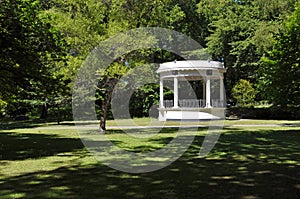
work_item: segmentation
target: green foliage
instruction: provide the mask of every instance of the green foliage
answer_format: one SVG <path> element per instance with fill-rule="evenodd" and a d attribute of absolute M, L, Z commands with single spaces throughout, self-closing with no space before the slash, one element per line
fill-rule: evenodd
<path fill-rule="evenodd" d="M 236 101 L 239 107 L 245 107 L 252 106 L 253 105 L 256 93 L 254 88 L 253 88 L 251 83 L 247 80 L 242 79 L 237 82 L 237 84 L 233 87 L 232 91 L 232 95 L 233 97 Z"/>
<path fill-rule="evenodd" d="M 24 100 L 43 100 L 57 94 L 61 91 L 65 91 L 64 82 L 58 80 L 64 75 L 57 73 L 56 67 L 58 63 L 63 64 L 64 60 L 66 46 L 64 40 L 63 35 L 54 28 L 50 23 L 50 17 L 43 13 L 42 6 L 39 1 L 31 0 L 7 0 L 0 3 L 0 54 L 0 90 L 2 99 L 8 103 L 7 110 L 10 113 L 17 114 L 21 112 L 24 113 L 27 108 L 30 110 L 26 103 L 23 103 Z"/>
<path fill-rule="evenodd" d="M 152 116 L 153 112 L 151 114 L 150 111 L 154 111 L 155 111 L 158 106 L 159 94 L 159 85 L 157 84 L 147 84 L 142 87 L 134 92 L 130 100 L 130 105 L 129 109 L 132 117 L 145 117 Z"/>
<path fill-rule="evenodd" d="M 296 8 L 292 15 L 285 20 L 284 26 L 277 35 L 273 36 L 276 41 L 272 49 L 266 56 L 261 59 L 264 64 L 264 68 L 260 70 L 261 75 L 259 84 L 260 88 L 265 95 L 276 105 L 280 105 L 281 107 L 285 107 L 289 105 L 296 106 L 300 105 L 300 78 L 299 80 L 300 72 L 300 25 L 300 3 L 298 2 L 295 7 Z"/>
<path fill-rule="evenodd" d="M 232 99 L 231 90 L 240 79 L 248 79 L 258 87 L 257 99 L 262 100 L 268 100 L 280 105 L 299 105 L 299 32 L 299 3 L 295 4 L 298 0 L 191 0 L 146 0 L 142 1 L 128 0 L 50 0 L 6 0 L 0 3 L 0 88 L 1 98 L 6 104 L 6 112 L 17 114 L 27 110 L 48 104 L 51 111 L 70 102 L 72 85 L 72 81 L 76 75 L 78 70 L 91 51 L 101 42 L 127 30 L 142 27 L 162 27 L 178 31 L 190 36 L 201 44 L 204 49 L 186 53 L 192 58 L 199 56 L 208 59 L 207 53 L 211 54 L 213 60 L 223 60 L 227 71 L 225 79 L 225 85 L 227 89 L 227 98 Z M 123 75 L 142 64 L 153 63 L 159 63 L 181 58 L 171 53 L 158 49 L 149 49 L 123 53 L 120 58 L 115 57 L 115 62 L 105 71 L 98 71 L 102 78 L 98 83 L 97 104 L 101 105 L 106 99 L 108 104 L 113 87 Z M 147 103 L 143 106 L 138 106 L 144 114 L 158 96 L 153 97 L 156 87 L 148 86 L 135 93 L 138 104 Z M 131 38 L 124 37 L 114 43 L 119 44 L 119 53 L 123 50 L 121 46 Z M 144 44 L 155 43 L 155 38 L 145 37 Z"/>
<path fill-rule="evenodd" d="M 64 74 L 63 79 L 67 80 L 69 79 L 73 80 L 77 73 L 77 71 L 90 52 L 94 48 L 98 45 L 98 43 L 106 38 L 107 26 L 105 21 L 109 10 L 105 2 L 101 2 L 96 0 L 81 1 L 73 0 L 53 0 L 53 5 L 46 12 L 47 15 L 51 16 L 51 24 L 64 34 L 64 37 L 68 45 L 68 50 L 67 63 L 59 65 L 57 69 L 60 74 Z M 72 88 L 71 82 L 68 86 Z"/>
<path fill-rule="evenodd" d="M 202 0 L 198 5 L 198 13 L 209 21 L 210 34 L 207 38 L 208 51 L 212 54 L 213 59 L 224 59 L 225 65 L 227 69 L 225 84 L 227 91 L 231 91 L 233 87 L 239 79 L 249 79 L 253 82 L 257 82 L 258 76 L 257 70 L 263 66 L 260 61 L 262 56 L 270 50 L 274 43 L 273 35 L 276 34 L 281 27 L 282 20 L 295 9 L 293 5 L 296 0 L 267 0 L 254 0 L 250 1 L 246 0 L 241 1 L 223 0 Z M 232 97 L 230 92 L 227 93 L 228 98 Z"/>
<path fill-rule="evenodd" d="M 142 1 L 126 0 L 113 0 L 110 4 L 109 22 L 108 27 L 109 35 L 115 35 L 121 31 L 141 27 L 163 27 L 173 29 L 177 29 L 183 21 L 186 15 L 186 14 L 182 9 L 178 2 L 170 0 L 160 1 L 162 0 L 146 0 Z"/>
<path fill-rule="evenodd" d="M 47 79 L 51 78 L 51 70 L 53 70 L 53 60 L 60 59 L 61 53 L 63 52 L 61 36 L 47 21 L 47 19 L 39 17 L 40 11 L 40 5 L 38 1 L 31 0 L 27 1 L 23 0 L 8 0 L 0 3 L 0 47 L 0 71 L 1 77 L 0 82 L 0 90 L 3 98 L 7 98 L 12 93 L 16 93 L 18 86 L 27 91 L 33 89 L 34 85 L 42 86 L 45 79 L 47 83 Z"/>
<path fill-rule="evenodd" d="M 0 97 L 0 117 L 5 115 L 5 109 L 7 106 L 7 102 L 3 101 Z"/>

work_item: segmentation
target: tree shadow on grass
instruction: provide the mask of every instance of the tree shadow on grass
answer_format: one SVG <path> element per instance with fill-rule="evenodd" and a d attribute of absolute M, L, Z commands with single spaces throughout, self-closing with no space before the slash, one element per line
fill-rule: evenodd
<path fill-rule="evenodd" d="M 3 121 L 0 120 L 0 130 L 8 130 L 24 128 L 33 128 L 38 127 L 46 123 L 43 121 L 15 121 L 11 122 Z"/>
<path fill-rule="evenodd" d="M 300 132 L 295 130 L 275 131 L 258 130 L 254 132 L 235 131 L 223 133 L 212 152 L 206 158 L 198 159 L 199 145 L 205 137 L 201 136 L 196 137 L 193 144 L 184 155 L 171 165 L 155 172 L 139 174 L 129 174 L 114 170 L 100 164 L 81 165 L 64 167 L 48 172 L 39 172 L 7 178 L 1 183 L 0 195 L 5 198 L 15 194 L 25 198 L 300 198 L 300 186 L 299 151 Z M 169 142 L 168 137 L 165 142 Z"/>
<path fill-rule="evenodd" d="M 79 149 L 83 149 L 84 147 L 80 139 L 78 138 L 63 138 L 53 135 L 39 134 L 35 134 L 23 133 L 23 134 L 11 132 L 0 132 L 0 160 L 24 160 L 30 158 L 38 158 L 48 156 L 52 156 L 59 153 L 64 152 L 70 152 Z"/>

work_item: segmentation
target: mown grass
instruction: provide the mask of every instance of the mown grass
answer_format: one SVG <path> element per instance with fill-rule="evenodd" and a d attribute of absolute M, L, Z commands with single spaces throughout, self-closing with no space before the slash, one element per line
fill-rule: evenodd
<path fill-rule="evenodd" d="M 82 143 L 75 129 L 67 128 L 66 123 L 60 128 L 53 124 L 48 124 L 47 128 L 42 128 L 32 124 L 27 128 L 14 127 L 10 123 L 10 128 L 1 130 L 0 135 L 0 198 L 300 198 L 300 127 L 294 126 L 289 127 L 273 126 L 229 126 L 225 127 L 214 149 L 204 159 L 197 156 L 208 128 L 200 128 L 191 146 L 179 159 L 163 169 L 148 173 L 132 174 L 115 170 L 98 162 L 88 151 Z M 150 137 L 137 138 L 133 135 L 147 135 L 151 129 L 139 129 L 131 130 L 131 137 L 120 130 L 109 130 L 107 136 L 112 142 L 126 150 L 145 153 L 162 148 L 175 138 L 178 128 L 163 128 L 160 133 Z M 279 125 L 289 123 L 291 121 L 278 121 Z M 184 134 L 184 136 L 193 136 L 193 132 Z M 144 119 L 140 121 L 148 121 Z"/>
<path fill-rule="evenodd" d="M 130 126 L 134 125 L 139 126 L 156 126 L 154 125 L 162 126 L 160 125 L 169 126 L 173 126 L 184 125 L 182 126 L 191 125 L 201 125 L 205 126 L 207 125 L 214 124 L 214 121 L 181 121 L 183 122 L 178 121 L 174 121 L 160 122 L 155 118 L 149 118 L 145 117 L 147 118 L 134 118 L 132 121 L 127 119 L 121 120 L 123 119 L 117 120 L 108 120 L 107 122 L 107 126 Z M 300 125 L 300 121 L 298 120 L 251 120 L 245 119 L 237 120 L 233 120 L 223 119 L 225 120 L 221 121 L 225 126 L 238 125 Z M 91 123 L 97 124 L 97 122 L 93 122 Z M 220 123 L 220 121 L 217 122 Z"/>
<path fill-rule="evenodd" d="M 112 120 L 108 120 L 106 124 L 108 128 L 111 126 L 115 127 L 118 126 L 172 126 L 191 126 L 195 125 L 204 126 L 212 125 L 216 122 L 213 121 L 173 121 L 161 122 L 156 118 L 152 118 L 147 117 L 143 118 L 124 119 Z M 247 120 L 249 119 L 233 120 L 225 119 L 217 122 L 217 123 L 221 123 L 225 126 L 240 125 L 270 125 L 287 126 L 292 125 L 296 126 L 300 126 L 300 120 Z M 5 128 L 15 128 L 17 125 L 19 128 L 31 126 L 34 127 L 49 125 L 57 125 L 57 122 L 39 123 L 34 123 L 34 124 L 26 122 L 20 122 L 16 124 L 15 122 L 8 122 L 5 124 Z M 80 122 L 80 124 L 91 125 L 99 125 L 99 121 L 87 121 L 83 122 Z M 59 123 L 62 125 L 66 125 L 71 126 L 75 125 L 75 121 L 65 121 Z"/>

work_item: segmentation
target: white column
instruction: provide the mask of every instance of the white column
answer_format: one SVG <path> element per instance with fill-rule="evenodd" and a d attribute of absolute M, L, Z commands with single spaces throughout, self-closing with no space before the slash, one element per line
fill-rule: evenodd
<path fill-rule="evenodd" d="M 201 99 L 205 100 L 206 98 L 206 80 L 203 79 L 203 88 L 202 86 L 203 90 L 203 98 Z"/>
<path fill-rule="evenodd" d="M 159 103 L 160 107 L 159 105 L 160 108 L 164 108 L 164 99 L 163 84 L 163 79 L 160 79 L 160 105 Z"/>
<path fill-rule="evenodd" d="M 210 84 L 210 80 L 208 77 L 206 80 L 206 108 L 211 108 L 211 95 Z"/>
<path fill-rule="evenodd" d="M 223 107 L 225 103 L 224 100 L 224 90 L 223 79 L 221 76 L 220 81 L 220 102 L 222 103 L 222 107 Z"/>
<path fill-rule="evenodd" d="M 178 77 L 174 77 L 174 108 L 178 108 Z"/>

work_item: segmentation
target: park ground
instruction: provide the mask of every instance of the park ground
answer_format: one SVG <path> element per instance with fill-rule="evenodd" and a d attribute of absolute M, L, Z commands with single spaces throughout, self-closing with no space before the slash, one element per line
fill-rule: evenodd
<path fill-rule="evenodd" d="M 91 155 L 82 143 L 73 122 L 62 122 L 59 126 L 55 123 L 41 123 L 13 122 L 1 123 L 0 138 L 0 198 L 300 198 L 300 121 L 235 120 L 233 121 L 225 121 L 221 136 L 214 148 L 205 158 L 199 158 L 198 153 L 203 140 L 208 128 L 209 122 L 204 122 L 200 124 L 184 123 L 184 125 L 198 125 L 198 132 L 192 144 L 186 152 L 177 160 L 163 169 L 147 173 L 133 174 L 115 170 L 102 164 Z M 115 121 L 108 121 L 108 128 L 107 135 L 110 140 L 125 150 L 144 153 L 162 148 L 176 136 L 178 122 L 167 122 L 165 127 L 154 137 L 143 139 L 135 139 L 117 129 Z M 150 121 L 146 119 L 135 119 L 136 123 L 142 128 L 133 129 L 135 133 L 147 132 L 143 126 L 147 126 Z M 86 125 L 96 125 L 91 122 Z"/>

